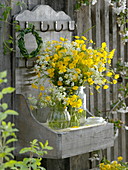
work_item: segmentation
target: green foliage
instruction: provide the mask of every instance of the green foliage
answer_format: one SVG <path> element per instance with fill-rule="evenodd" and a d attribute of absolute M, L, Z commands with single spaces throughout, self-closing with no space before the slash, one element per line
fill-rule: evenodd
<path fill-rule="evenodd" d="M 17 138 L 15 133 L 18 131 L 15 127 L 14 123 L 8 122 L 5 121 L 8 115 L 17 115 L 19 114 L 15 111 L 10 109 L 8 109 L 8 104 L 6 103 L 2 103 L 2 98 L 3 100 L 4 95 L 14 92 L 15 89 L 11 87 L 5 87 L 7 88 L 3 88 L 0 92 L 0 134 L 0 170 L 4 170 L 7 168 L 9 168 L 13 170 L 46 170 L 41 165 L 42 156 L 47 153 L 48 150 L 52 150 L 53 148 L 49 146 L 48 145 L 48 141 L 44 144 L 36 139 L 35 139 L 31 142 L 30 143 L 30 147 L 28 147 L 21 149 L 20 154 L 22 154 L 28 152 L 29 152 L 30 156 L 29 158 L 25 158 L 21 161 L 18 161 L 14 160 L 14 157 L 13 152 L 15 149 L 12 144 L 12 143 L 17 141 Z M 7 81 L 6 77 L 7 75 L 6 71 L 5 71 L 2 72 L 0 72 L 0 84 L 8 82 Z"/>
<path fill-rule="evenodd" d="M 30 143 L 30 147 L 28 147 L 21 149 L 20 154 L 22 154 L 28 152 L 29 152 L 31 157 L 35 156 L 34 155 L 34 154 L 38 156 L 44 156 L 42 155 L 47 154 L 47 151 L 45 150 L 52 150 L 52 147 L 48 146 L 48 142 L 47 140 L 45 144 L 41 143 L 43 142 L 39 142 L 37 141 L 39 140 L 35 139 L 31 142 Z"/>
<path fill-rule="evenodd" d="M 0 21 L 7 21 L 9 15 L 11 10 L 11 7 L 6 5 L 6 3 L 4 4 L 0 3 L 0 9 L 4 11 L 3 12 L 0 18 Z"/>
<path fill-rule="evenodd" d="M 21 30 L 18 36 L 19 37 L 18 42 L 18 46 L 20 50 L 20 52 L 25 58 L 29 58 L 36 57 L 40 51 L 41 47 L 42 47 L 42 43 L 43 43 L 42 39 L 36 31 L 33 25 L 30 25 L 29 28 L 28 28 Z M 36 40 L 37 44 L 37 48 L 29 54 L 26 48 L 25 47 L 25 43 L 24 38 L 25 34 L 29 34 L 27 33 L 32 33 Z"/>
<path fill-rule="evenodd" d="M 19 2 L 17 2 L 10 0 L 11 1 L 6 0 L 2 3 L 0 3 L 0 9 L 2 12 L 0 19 L 0 22 L 1 20 L 4 24 L 4 31 L 8 28 L 7 25 L 7 24 L 9 25 L 13 25 L 16 31 L 19 31 L 20 29 L 20 27 L 17 22 L 13 21 L 13 23 L 10 23 L 9 18 L 10 13 L 12 9 L 10 4 L 13 2 L 16 6 L 19 6 L 22 10 L 23 5 L 24 6 L 26 7 L 26 3 L 18 1 Z M 3 33 L 3 53 L 4 55 L 13 51 L 15 50 L 12 48 L 13 42 L 13 38 L 10 34 L 9 36 L 7 40 L 6 40 L 4 36 L 5 36 L 6 33 Z"/>

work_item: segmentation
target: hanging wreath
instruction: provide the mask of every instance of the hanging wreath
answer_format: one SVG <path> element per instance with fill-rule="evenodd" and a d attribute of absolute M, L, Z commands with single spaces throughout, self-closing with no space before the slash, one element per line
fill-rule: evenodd
<path fill-rule="evenodd" d="M 42 39 L 39 35 L 35 30 L 34 26 L 30 26 L 30 27 L 20 31 L 20 34 L 17 36 L 20 37 L 18 41 L 18 46 L 20 50 L 20 52 L 25 58 L 29 58 L 36 57 L 39 53 L 42 46 L 43 41 L 42 40 Z M 27 33 L 32 33 L 32 34 L 35 38 L 36 39 L 37 47 L 35 50 L 30 53 L 28 53 L 27 49 L 25 47 L 25 43 L 24 38 L 25 34 L 29 34 Z"/>

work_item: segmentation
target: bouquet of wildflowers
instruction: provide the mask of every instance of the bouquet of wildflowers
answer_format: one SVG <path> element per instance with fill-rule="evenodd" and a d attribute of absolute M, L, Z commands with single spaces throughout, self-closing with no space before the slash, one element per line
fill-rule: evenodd
<path fill-rule="evenodd" d="M 35 70 L 38 75 L 39 79 L 41 78 L 45 78 L 45 77 L 49 78 L 52 84 L 58 87 L 71 87 L 72 90 L 77 90 L 79 86 L 85 86 L 89 85 L 94 86 L 97 90 L 102 87 L 106 90 L 108 88 L 108 84 L 116 84 L 116 80 L 119 76 L 120 75 L 115 75 L 114 71 L 110 68 L 111 66 L 111 61 L 113 57 L 115 49 L 110 52 L 107 51 L 107 47 L 105 41 L 104 44 L 103 42 L 101 47 L 96 49 L 91 49 L 93 48 L 87 46 L 88 42 L 93 43 L 93 41 L 92 40 L 88 41 L 83 35 L 80 39 L 80 37 L 76 36 L 77 40 L 70 42 L 63 38 L 60 38 L 61 41 L 54 41 L 46 42 L 42 53 L 38 58 L 36 62 L 35 69 Z"/>
<path fill-rule="evenodd" d="M 82 106 L 82 101 L 80 97 L 77 92 L 80 86 L 87 87 L 94 87 L 97 91 L 101 88 L 106 89 L 109 87 L 109 84 L 114 84 L 118 83 L 116 79 L 120 76 L 115 74 L 111 66 L 111 61 L 114 55 L 114 50 L 109 52 L 105 42 L 102 43 L 101 47 L 94 49 L 88 46 L 94 42 L 91 40 L 87 40 L 87 38 L 83 36 L 81 37 L 75 36 L 75 40 L 71 42 L 61 37 L 59 41 L 49 41 L 44 44 L 41 54 L 37 58 L 35 66 L 35 71 L 37 74 L 36 80 L 33 80 L 32 88 L 36 88 L 40 91 L 35 103 L 38 103 L 42 107 L 61 107 L 59 106 L 73 108 L 73 112 L 81 113 L 84 110 L 80 107 Z M 49 85 L 44 85 L 47 79 L 50 82 Z M 35 101 L 32 97 L 31 99 Z"/>

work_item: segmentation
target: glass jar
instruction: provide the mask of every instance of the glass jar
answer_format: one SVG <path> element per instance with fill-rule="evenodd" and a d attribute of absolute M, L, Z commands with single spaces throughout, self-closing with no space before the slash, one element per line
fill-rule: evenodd
<path fill-rule="evenodd" d="M 72 107 L 68 107 L 68 110 L 71 118 L 70 121 L 70 127 L 76 126 L 80 126 L 84 125 L 84 124 L 86 121 L 86 95 L 84 91 L 84 87 L 82 86 L 81 85 L 75 93 L 75 94 L 79 96 L 79 97 L 82 101 L 82 106 L 78 109 L 82 109 L 83 111 L 78 113 L 78 111 L 76 111 L 76 109 Z"/>
<path fill-rule="evenodd" d="M 70 119 L 70 115 L 66 108 L 60 107 L 62 108 L 55 107 L 57 108 L 52 108 L 51 111 L 51 113 L 49 117 L 47 122 L 49 127 L 56 130 L 61 129 L 67 128 L 69 127 Z"/>

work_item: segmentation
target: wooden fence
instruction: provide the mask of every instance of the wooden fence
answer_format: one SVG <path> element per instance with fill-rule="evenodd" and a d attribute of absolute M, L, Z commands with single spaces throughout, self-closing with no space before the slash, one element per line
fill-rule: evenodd
<path fill-rule="evenodd" d="M 123 61 L 128 61 L 128 43 L 124 44 L 123 43 L 119 34 L 120 29 L 117 24 L 117 17 L 114 11 L 112 6 L 109 6 L 107 2 L 104 0 L 98 0 L 98 3 L 94 6 L 88 5 L 90 6 L 85 6 L 83 5 L 76 13 L 77 29 L 77 33 L 79 36 L 83 35 L 87 37 L 88 39 L 92 39 L 96 44 L 97 47 L 101 45 L 102 42 L 106 42 L 109 50 L 116 49 L 114 58 L 113 59 L 112 66 L 115 67 L 118 60 L 122 58 Z M 87 107 L 92 114 L 96 115 L 106 117 L 108 112 L 110 111 L 111 101 L 116 102 L 118 98 L 118 89 L 120 86 L 119 82 L 118 84 L 112 86 L 108 89 L 107 90 L 103 90 L 102 89 L 100 93 L 98 93 L 94 90 L 93 89 L 94 95 L 90 95 L 90 91 L 88 89 L 87 92 Z M 115 142 L 114 147 L 110 148 L 105 149 L 107 150 L 97 151 L 97 153 L 99 156 L 99 160 L 103 159 L 103 157 L 105 157 L 110 160 L 114 160 L 115 159 L 119 156 L 123 156 L 124 157 L 124 161 L 128 161 L 128 150 L 127 152 L 128 146 L 128 136 L 127 138 L 128 132 L 123 125 L 123 127 L 118 131 L 117 138 L 115 135 Z M 127 126 L 128 122 L 128 115 L 127 111 L 120 111 L 118 112 L 114 112 L 109 116 L 115 120 L 122 120 Z M 95 168 L 98 161 L 98 157 L 95 157 L 95 153 L 91 153 L 87 155 L 90 162 L 89 166 L 91 167 L 89 168 Z M 125 84 L 125 81 L 121 82 Z"/>

